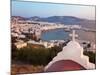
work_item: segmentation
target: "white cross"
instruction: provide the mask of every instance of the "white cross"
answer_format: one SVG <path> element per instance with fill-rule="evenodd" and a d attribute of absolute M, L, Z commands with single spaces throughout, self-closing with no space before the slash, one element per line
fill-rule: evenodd
<path fill-rule="evenodd" d="M 72 30 L 72 34 L 70 34 L 68 35 L 72 37 L 72 41 L 75 41 L 75 37 L 79 37 L 77 36 L 79 35 L 75 34 L 75 30 Z"/>

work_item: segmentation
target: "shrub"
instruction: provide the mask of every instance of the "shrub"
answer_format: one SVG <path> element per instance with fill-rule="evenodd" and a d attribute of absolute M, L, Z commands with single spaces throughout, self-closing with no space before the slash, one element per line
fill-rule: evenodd
<path fill-rule="evenodd" d="M 88 56 L 89 56 L 89 61 L 95 64 L 96 64 L 96 53 L 95 53 L 88 51 L 84 51 L 84 54 Z"/>
<path fill-rule="evenodd" d="M 35 65 L 47 65 L 52 59 L 53 58 L 57 55 L 58 52 L 62 50 L 61 48 L 56 46 L 51 48 L 44 48 L 42 47 L 38 48 L 34 48 L 30 46 L 26 47 L 25 47 L 17 50 L 15 55 L 15 59 L 16 61 L 20 61 L 24 63 L 27 63 Z"/>

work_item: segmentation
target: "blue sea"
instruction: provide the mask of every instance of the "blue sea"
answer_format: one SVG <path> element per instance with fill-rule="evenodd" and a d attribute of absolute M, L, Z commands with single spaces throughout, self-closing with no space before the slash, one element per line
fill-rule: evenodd
<path fill-rule="evenodd" d="M 46 41 L 53 40 L 67 40 L 71 37 L 69 37 L 69 33 L 72 33 L 70 32 L 66 32 L 62 29 L 56 29 L 54 30 L 50 30 L 42 33 L 41 38 L 41 39 Z M 76 34 L 78 34 L 78 38 L 76 39 L 90 41 L 90 42 L 94 42 L 95 44 L 96 39 L 95 41 L 96 38 L 95 33 L 91 32 L 77 31 L 76 30 Z M 90 39 L 90 37 L 91 37 L 91 38 Z"/>
<path fill-rule="evenodd" d="M 50 30 L 42 33 L 41 38 L 43 40 L 49 41 L 50 40 L 65 40 L 69 38 L 69 32 L 66 32 L 62 29 L 57 29 L 53 30 Z"/>

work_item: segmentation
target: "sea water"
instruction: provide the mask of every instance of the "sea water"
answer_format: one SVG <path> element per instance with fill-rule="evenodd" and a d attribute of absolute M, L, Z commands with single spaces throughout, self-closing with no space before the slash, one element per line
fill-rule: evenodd
<path fill-rule="evenodd" d="M 56 29 L 52 30 L 49 30 L 42 33 L 41 38 L 43 40 L 49 41 L 50 40 L 67 40 L 69 37 L 69 32 L 65 32 L 64 29 Z"/>

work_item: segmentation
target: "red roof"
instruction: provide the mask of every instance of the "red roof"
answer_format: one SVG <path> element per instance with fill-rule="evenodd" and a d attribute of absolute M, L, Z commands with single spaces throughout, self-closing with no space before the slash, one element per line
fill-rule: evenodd
<path fill-rule="evenodd" d="M 76 62 L 75 62 L 71 60 L 60 60 L 62 61 L 58 61 L 52 64 L 46 71 L 47 72 L 53 72 L 66 71 L 79 70 L 85 70 L 85 68 Z"/>

